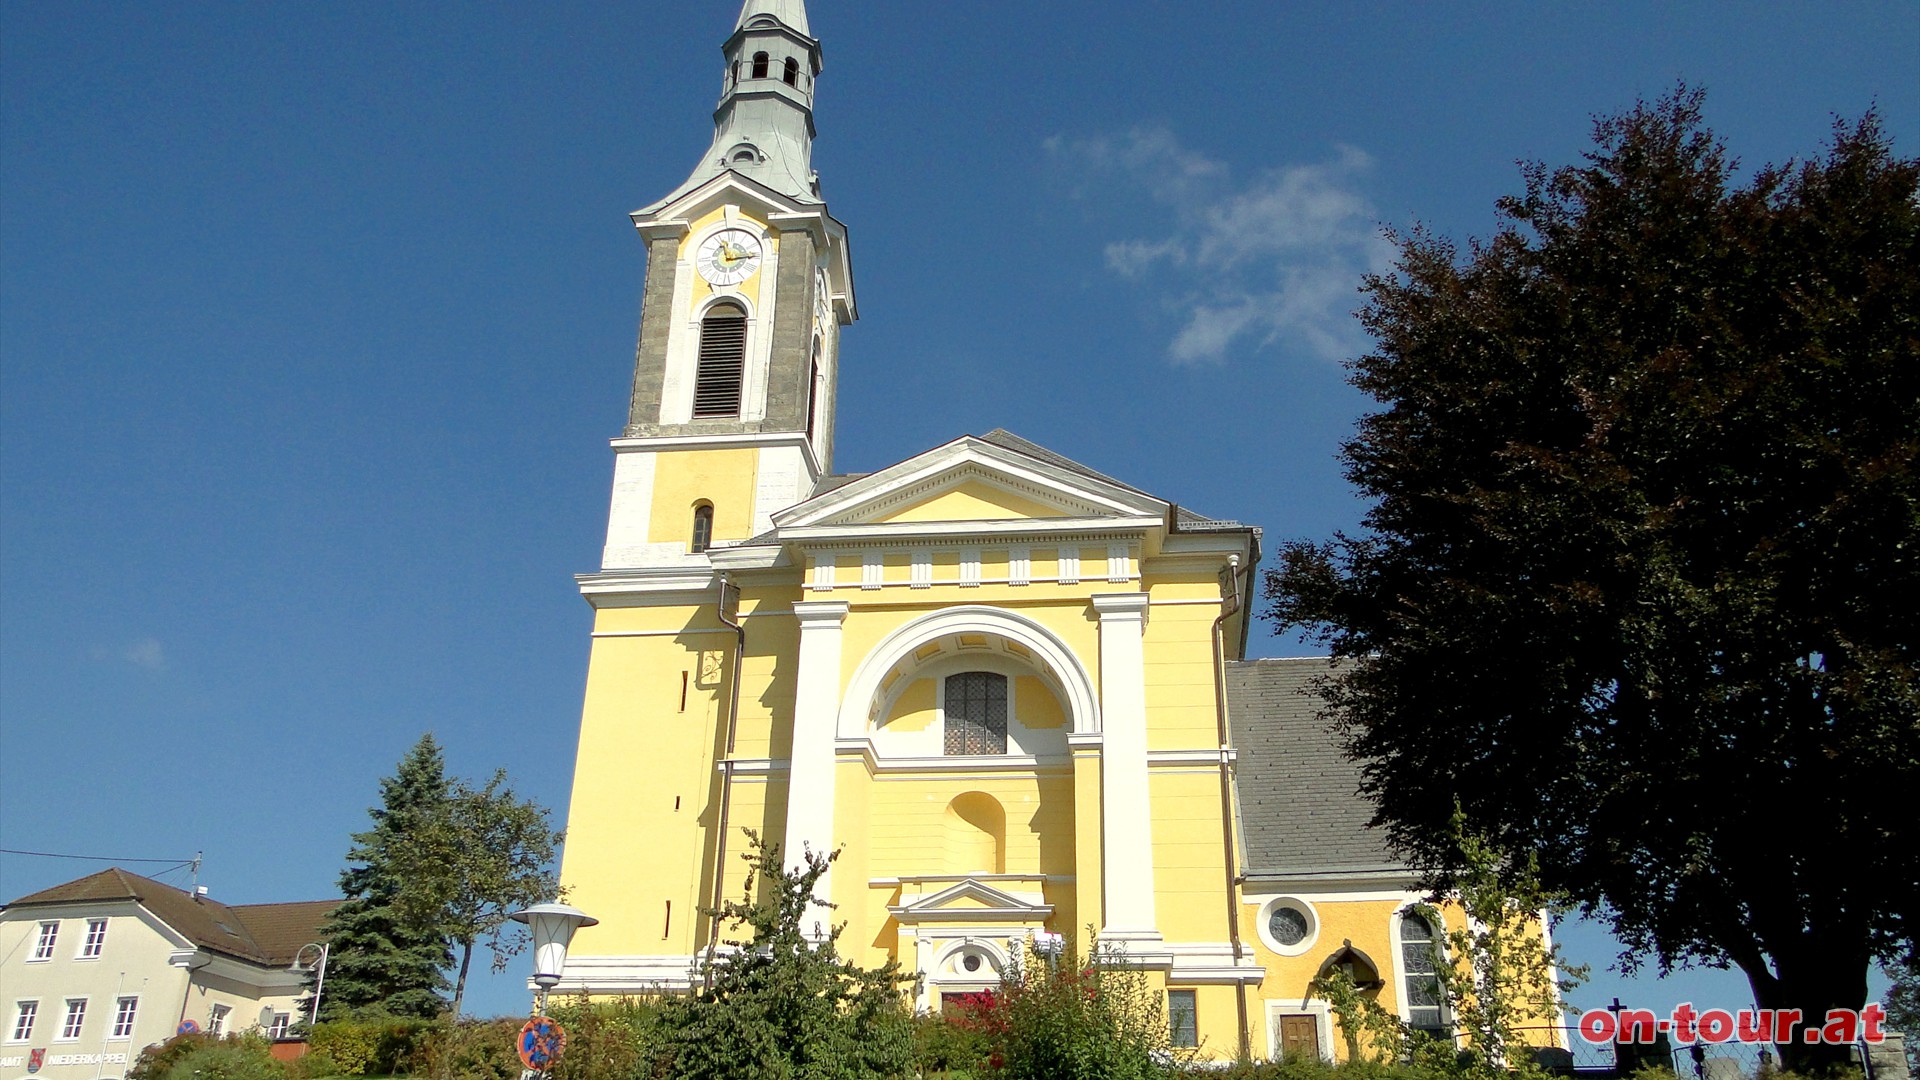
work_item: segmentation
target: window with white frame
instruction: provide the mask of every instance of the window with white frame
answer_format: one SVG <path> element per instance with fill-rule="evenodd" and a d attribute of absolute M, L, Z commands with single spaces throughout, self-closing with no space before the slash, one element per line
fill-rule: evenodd
<path fill-rule="evenodd" d="M 15 1020 L 11 1030 L 10 1041 L 25 1042 L 31 1038 L 38 1011 L 38 1000 L 24 1000 L 18 1002 Z"/>
<path fill-rule="evenodd" d="M 133 996 L 118 998 L 111 1038 L 118 1040 L 131 1038 L 134 1028 L 139 998 Z"/>
<path fill-rule="evenodd" d="M 269 1037 L 275 1039 L 285 1038 L 288 1034 L 291 1024 L 291 1014 L 286 1012 L 274 1012 L 272 1016 L 268 1032 Z"/>
<path fill-rule="evenodd" d="M 216 1004 L 212 1006 L 209 1024 L 209 1033 L 216 1035 L 226 1035 L 231 1008 L 223 1004 Z"/>
<path fill-rule="evenodd" d="M 49 961 L 53 956 L 58 934 L 59 921 L 40 922 L 38 929 L 38 936 L 34 952 L 31 961 Z"/>
<path fill-rule="evenodd" d="M 77 1040 L 82 1033 L 87 1005 L 87 999 L 67 999 L 66 1004 L 66 1012 L 59 1038 L 63 1041 Z"/>
<path fill-rule="evenodd" d="M 1438 970 L 1441 954 L 1441 943 L 1433 923 L 1421 911 L 1411 910 L 1400 915 L 1401 962 L 1409 1026 L 1415 1031 L 1443 1040 L 1451 1040 L 1453 1032 L 1447 1016 Z"/>
<path fill-rule="evenodd" d="M 1008 714 L 1008 681 L 1006 676 L 991 672 L 974 671 L 948 676 L 945 681 L 944 704 L 943 751 L 945 755 L 1001 755 L 1007 753 Z"/>
<path fill-rule="evenodd" d="M 91 959 L 101 957 L 107 932 L 108 919 L 88 919 L 86 935 L 79 956 L 83 959 Z"/>

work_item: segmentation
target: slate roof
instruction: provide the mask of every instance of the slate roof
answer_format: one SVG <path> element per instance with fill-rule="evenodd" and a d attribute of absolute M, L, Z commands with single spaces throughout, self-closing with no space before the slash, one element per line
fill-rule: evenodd
<path fill-rule="evenodd" d="M 1247 660 L 1225 665 L 1231 734 L 1239 754 L 1236 778 L 1248 878 L 1400 871 L 1405 868 L 1390 856 L 1380 831 L 1368 828 L 1374 807 L 1358 793 L 1359 767 L 1346 759 L 1337 738 L 1318 717 L 1320 701 L 1308 691 L 1311 681 L 1332 671 L 1332 662 L 1325 658 Z"/>
<path fill-rule="evenodd" d="M 302 945 L 319 940 L 319 931 L 328 913 L 342 902 L 338 899 L 281 903 L 227 905 L 115 867 L 25 896 L 5 906 L 6 910 L 24 907 L 60 906 L 98 902 L 135 901 L 198 947 L 269 967 L 286 967 Z"/>

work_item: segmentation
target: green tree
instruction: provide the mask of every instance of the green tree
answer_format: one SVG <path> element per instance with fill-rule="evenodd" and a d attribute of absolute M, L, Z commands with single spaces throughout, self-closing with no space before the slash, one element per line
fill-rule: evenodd
<path fill-rule="evenodd" d="M 710 963 L 711 986 L 692 995 L 667 999 L 659 1013 L 657 1030 L 675 1077 L 685 1080 L 845 1080 L 901 1076 L 912 1066 L 914 1050 L 911 1022 L 900 991 L 912 981 L 891 961 L 878 970 L 865 970 L 838 955 L 836 945 L 844 923 L 818 936 L 802 930 L 815 887 L 839 854 L 804 853 L 804 867 L 788 873 L 781 864 L 778 848 L 748 830 L 752 848 L 741 855 L 750 867 L 743 901 L 725 903 L 718 914 L 740 933 Z"/>
<path fill-rule="evenodd" d="M 479 789 L 459 780 L 450 784 L 443 799 L 411 826 L 406 844 L 390 856 L 399 882 L 393 907 L 410 925 L 426 927 L 457 946 L 460 955 L 450 1011 L 459 1018 L 475 944 L 484 942 L 492 955 L 492 970 L 499 971 L 528 941 L 524 929 L 507 918 L 512 911 L 556 898 L 559 883 L 553 868 L 555 849 L 564 836 L 550 827 L 548 809 L 517 797 L 502 769 Z"/>
<path fill-rule="evenodd" d="M 414 833 L 440 810 L 450 791 L 440 747 L 430 733 L 423 736 L 400 762 L 393 776 L 381 780 L 381 804 L 369 810 L 374 826 L 355 835 L 339 885 L 347 899 L 331 913 L 321 932 L 330 949 L 320 1013 L 323 1020 L 344 1018 L 358 1011 L 385 1012 L 396 1016 L 432 1018 L 445 1009 L 443 970 L 452 962 L 446 935 L 401 917 L 394 904 L 403 884 L 400 863 Z"/>
<path fill-rule="evenodd" d="M 1887 1028 L 1905 1034 L 1905 1050 L 1911 1071 L 1920 1071 L 1920 949 L 1910 942 L 1903 957 L 1886 964 L 1886 970 L 1892 980 L 1884 1001 Z"/>
<path fill-rule="evenodd" d="M 1916 161 L 1897 159 L 1874 114 L 1837 131 L 1823 158 L 1736 177 L 1736 165 L 1701 120 L 1701 94 L 1682 87 L 1663 100 L 1596 123 L 1596 145 L 1579 167 L 1526 166 L 1524 194 L 1502 200 L 1503 227 L 1465 253 L 1421 230 L 1399 238 L 1398 273 L 1368 279 L 1363 317 L 1377 348 L 1352 363 L 1353 383 L 1381 403 L 1341 451 L 1348 477 L 1372 501 L 1363 534 L 1285 546 L 1265 585 L 1278 624 L 1309 627 L 1351 664 L 1322 691 L 1395 844 L 1420 861 L 1443 861 L 1456 800 L 1474 832 L 1536 857 L 1545 883 L 1609 918 L 1627 949 L 1621 964 L 1739 966 L 1761 1007 L 1801 1009 L 1809 1018 L 1863 1004 L 1870 960 L 1889 957 L 1920 919 L 1920 822 L 1909 801 L 1920 780 L 1920 485 L 1920 222 Z M 1780 1047 L 1787 1066 L 1820 1069 L 1845 1051 L 1795 1042 Z"/>

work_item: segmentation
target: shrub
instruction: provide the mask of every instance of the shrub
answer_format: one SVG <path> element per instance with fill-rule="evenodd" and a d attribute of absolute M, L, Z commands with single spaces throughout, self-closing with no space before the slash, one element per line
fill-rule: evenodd
<path fill-rule="evenodd" d="M 204 1033 L 191 1033 L 177 1035 L 163 1043 L 144 1048 L 125 1075 L 127 1080 L 169 1080 L 177 1063 L 191 1059 L 197 1061 L 203 1052 L 222 1051 L 207 1060 L 227 1062 L 233 1056 L 224 1052 L 235 1051 L 256 1057 L 275 1070 L 267 1075 L 276 1080 L 283 1080 L 284 1073 L 271 1058 L 266 1040 L 257 1035 L 222 1036 Z"/>
<path fill-rule="evenodd" d="M 308 1036 L 312 1053 L 324 1055 L 339 1071 L 333 1075 L 346 1077 L 391 1074 L 411 1065 L 419 1055 L 423 1043 L 441 1026 L 440 1022 L 386 1016 L 371 1015 L 362 1017 L 329 1021 L 314 1026 Z"/>
<path fill-rule="evenodd" d="M 518 1080 L 523 1067 L 518 1057 L 517 1038 L 524 1021 L 515 1017 L 436 1025 L 422 1042 L 415 1060 L 404 1065 L 405 1070 L 437 1080 Z"/>
<path fill-rule="evenodd" d="M 655 1001 L 622 997 L 610 1000 L 590 1001 L 583 998 L 552 1008 L 550 1012 L 566 1031 L 565 1050 L 552 1072 L 553 1080 L 650 1080 L 667 1075 L 659 1027 L 660 1005 Z"/>
<path fill-rule="evenodd" d="M 971 1023 L 987 1035 L 992 1061 L 1009 1080 L 1146 1080 L 1167 1076 L 1174 1059 L 1160 994 L 1151 988 L 1144 973 L 1126 966 L 1122 954 L 1102 949 L 1097 944 L 1083 962 L 1070 946 L 1051 962 L 1030 953 L 1004 977 L 1003 990 L 971 1010 Z"/>
<path fill-rule="evenodd" d="M 178 1057 L 160 1076 L 160 1080 L 287 1080 L 287 1070 L 272 1058 L 264 1045 L 243 1041 L 220 1041 L 194 1048 Z"/>

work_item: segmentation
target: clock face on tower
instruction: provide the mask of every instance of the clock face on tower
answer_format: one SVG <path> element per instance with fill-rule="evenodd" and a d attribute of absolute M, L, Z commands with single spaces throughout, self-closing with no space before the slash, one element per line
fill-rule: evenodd
<path fill-rule="evenodd" d="M 734 285 L 744 280 L 757 270 L 762 257 L 761 241 L 750 232 L 739 229 L 725 229 L 710 236 L 699 245 L 696 258 L 697 269 L 703 278 L 714 285 Z"/>

